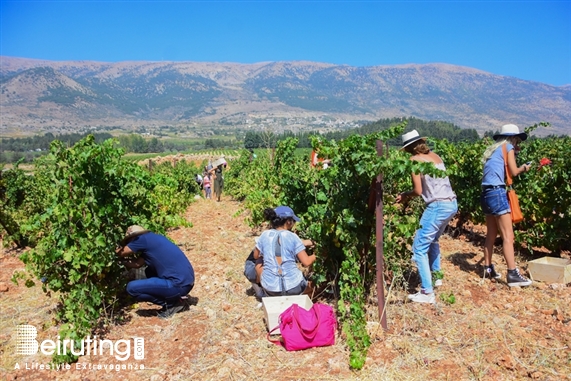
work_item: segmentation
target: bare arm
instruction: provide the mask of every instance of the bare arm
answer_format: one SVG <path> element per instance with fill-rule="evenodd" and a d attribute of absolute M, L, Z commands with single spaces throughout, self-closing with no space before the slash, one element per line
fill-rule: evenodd
<path fill-rule="evenodd" d="M 414 174 L 414 173 L 410 176 L 412 177 L 413 189 L 410 193 L 411 197 L 416 197 L 421 195 L 422 193 L 422 188 L 421 175 L 419 174 Z"/>
<path fill-rule="evenodd" d="M 119 247 L 115 250 L 117 255 L 121 257 L 127 257 L 135 253 L 127 246 L 122 246 L 124 247 Z"/>
<path fill-rule="evenodd" d="M 303 250 L 297 254 L 297 256 L 299 260 L 302 264 L 303 266 L 307 267 L 314 263 L 316 258 L 315 255 L 308 255 L 305 250 Z"/>
<path fill-rule="evenodd" d="M 313 247 L 314 245 L 313 241 L 308 239 L 303 239 L 305 240 L 302 240 L 303 245 L 307 247 Z"/>
<path fill-rule="evenodd" d="M 413 189 L 409 191 L 405 192 L 402 193 L 397 196 L 396 201 L 398 203 L 404 203 L 409 201 L 409 200 L 422 194 L 422 184 L 420 174 L 414 174 L 414 173 L 410 176 L 412 177 Z"/>
<path fill-rule="evenodd" d="M 138 268 L 142 267 L 145 263 L 144 259 L 141 257 L 134 259 L 127 259 L 123 260 L 123 264 L 128 268 Z"/>
<path fill-rule="evenodd" d="M 518 167 L 515 158 L 515 149 L 508 151 L 508 156 L 507 160 L 508 168 L 510 172 L 511 176 L 515 177 L 522 173 L 529 171 L 529 170 L 531 166 L 526 164 L 521 165 L 523 166 Z"/>

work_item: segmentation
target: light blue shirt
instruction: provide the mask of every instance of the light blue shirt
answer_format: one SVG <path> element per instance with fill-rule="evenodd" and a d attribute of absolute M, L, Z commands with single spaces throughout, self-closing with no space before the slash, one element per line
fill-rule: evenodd
<path fill-rule="evenodd" d="M 483 171 L 482 186 L 496 186 L 505 185 L 505 167 L 503 155 L 503 151 L 502 146 L 499 146 L 492 154 L 485 164 L 484 163 Z M 506 152 L 509 153 L 509 151 L 514 149 L 513 145 L 509 143 L 506 143 Z"/>
<path fill-rule="evenodd" d="M 303 275 L 297 266 L 296 262 L 297 254 L 306 249 L 301 240 L 296 234 L 286 230 L 276 230 L 272 229 L 264 232 L 260 237 L 256 245 L 258 249 L 263 257 L 263 270 L 261 278 L 262 287 L 266 290 L 272 292 L 280 292 L 289 290 L 297 286 L 304 280 Z M 276 258 L 276 247 L 278 244 L 278 236 L 280 241 L 282 263 L 279 265 Z M 283 275 L 283 291 L 280 279 Z"/>

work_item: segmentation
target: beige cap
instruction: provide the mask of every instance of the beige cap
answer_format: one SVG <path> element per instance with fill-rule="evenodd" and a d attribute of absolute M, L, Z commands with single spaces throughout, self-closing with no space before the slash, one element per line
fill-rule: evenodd
<path fill-rule="evenodd" d="M 128 228 L 125 236 L 121 243 L 123 245 L 125 245 L 129 242 L 134 238 L 140 235 L 150 232 L 150 231 L 145 229 L 142 227 L 138 225 L 133 225 Z"/>

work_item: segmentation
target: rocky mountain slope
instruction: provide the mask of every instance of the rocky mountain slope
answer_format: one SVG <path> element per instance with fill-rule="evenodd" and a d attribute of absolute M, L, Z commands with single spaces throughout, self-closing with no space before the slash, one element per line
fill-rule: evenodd
<path fill-rule="evenodd" d="M 0 57 L 0 79 L 2 114 L 0 133 L 15 131 L 32 131 L 49 126 L 71 129 L 86 126 L 116 126 L 128 128 L 144 125 L 163 125 L 216 124 L 223 120 L 225 124 L 245 125 L 251 117 L 290 117 L 327 115 L 348 120 L 375 120 L 388 117 L 413 116 L 428 120 L 445 120 L 467 128 L 474 128 L 480 131 L 495 129 L 508 122 L 526 126 L 543 120 L 553 124 L 552 133 L 571 133 L 571 86 L 556 86 L 497 75 L 470 68 L 441 64 L 358 67 L 311 62 L 271 62 L 251 64 L 184 62 L 126 62 L 112 63 L 77 61 L 61 62 L 5 57 Z"/>

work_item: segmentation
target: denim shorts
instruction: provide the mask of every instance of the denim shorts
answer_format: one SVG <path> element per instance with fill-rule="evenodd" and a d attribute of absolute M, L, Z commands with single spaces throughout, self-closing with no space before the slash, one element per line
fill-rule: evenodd
<path fill-rule="evenodd" d="M 507 196 L 506 189 L 502 188 L 491 188 L 482 191 L 480 200 L 483 212 L 487 215 L 494 215 L 498 216 L 511 212 Z"/>

